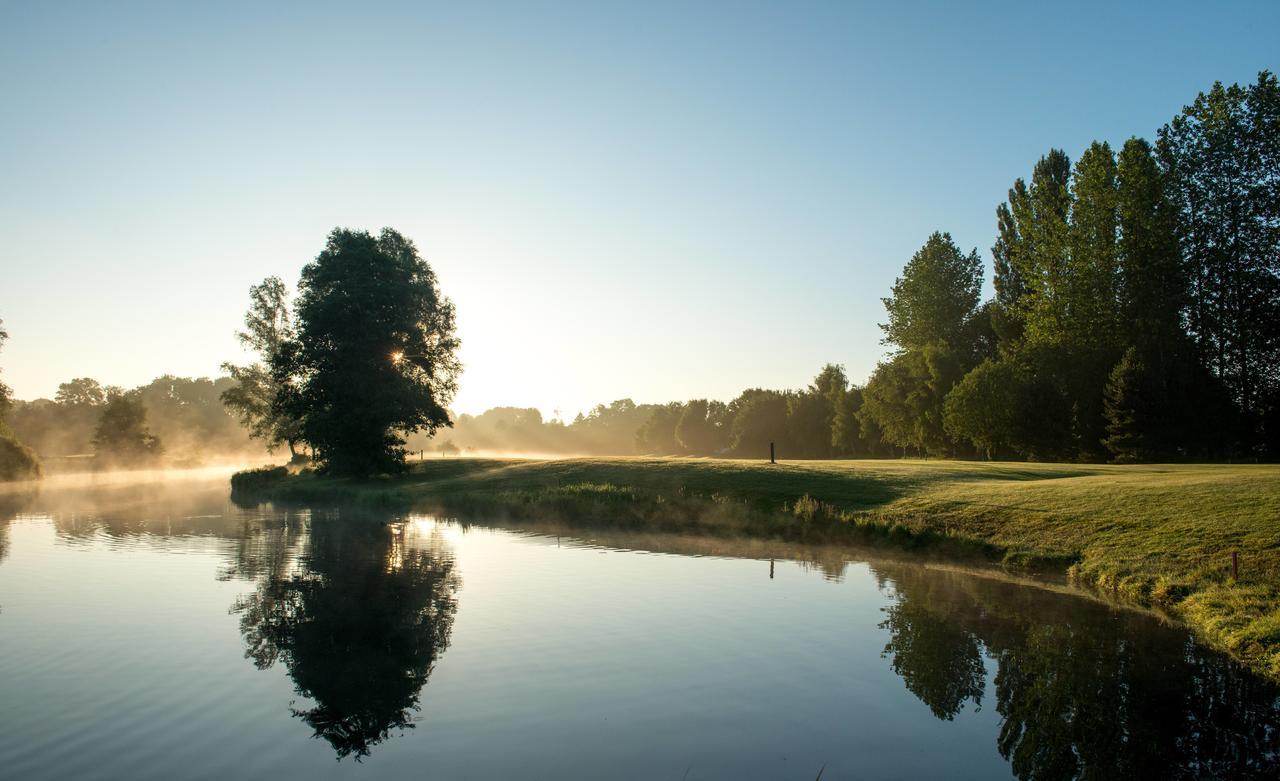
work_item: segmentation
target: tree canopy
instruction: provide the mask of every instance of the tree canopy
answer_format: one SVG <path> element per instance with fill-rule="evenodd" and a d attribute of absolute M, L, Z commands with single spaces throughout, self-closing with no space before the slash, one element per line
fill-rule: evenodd
<path fill-rule="evenodd" d="M 446 406 L 455 394 L 460 370 L 454 306 L 439 290 L 434 272 L 408 239 L 388 227 L 376 236 L 364 231 L 336 229 L 330 233 L 324 251 L 302 270 L 295 310 L 295 334 L 284 340 L 271 360 L 272 378 L 282 388 L 274 403 L 275 413 L 298 421 L 302 438 L 311 445 L 321 469 L 342 474 L 369 474 L 396 471 L 404 465 L 404 433 L 423 430 L 429 435 L 452 424 Z"/>

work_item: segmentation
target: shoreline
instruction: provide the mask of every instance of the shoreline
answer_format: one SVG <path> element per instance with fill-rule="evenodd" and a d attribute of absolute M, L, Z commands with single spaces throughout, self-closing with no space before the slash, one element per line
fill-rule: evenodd
<path fill-rule="evenodd" d="M 265 469 L 237 473 L 232 478 L 233 498 L 242 502 L 355 505 L 422 511 L 465 521 L 468 516 L 512 523 L 545 522 L 630 530 L 748 536 L 807 544 L 841 544 L 898 549 L 918 558 L 999 566 L 1015 574 L 1060 573 L 1075 587 L 1118 603 L 1167 615 L 1193 631 L 1200 640 L 1273 680 L 1280 680 L 1280 465 L 1155 465 L 1131 466 L 937 461 L 787 461 L 778 463 L 696 458 L 631 458 L 542 460 L 456 458 L 412 463 L 402 476 L 356 479 Z M 1240 580 L 1232 580 L 1230 553 L 1240 555 Z"/>

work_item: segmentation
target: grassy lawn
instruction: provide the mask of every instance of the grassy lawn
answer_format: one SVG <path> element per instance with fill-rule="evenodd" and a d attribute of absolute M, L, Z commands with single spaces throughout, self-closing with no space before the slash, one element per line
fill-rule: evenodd
<path fill-rule="evenodd" d="M 685 458 L 618 458 L 535 461 L 460 458 L 419 463 L 406 475 L 358 482 L 305 473 L 281 479 L 238 479 L 237 490 L 269 498 L 310 502 L 364 501 L 413 506 L 466 517 L 551 520 L 636 527 L 717 529 L 815 541 L 881 540 L 916 548 L 932 547 L 999 557 L 1008 565 L 1067 569 L 1075 581 L 1139 605 L 1161 607 L 1193 627 L 1205 641 L 1280 680 L 1280 465 L 1176 465 L 1120 466 L 894 460 L 765 462 Z M 1231 551 L 1239 552 L 1239 581 L 1231 579 Z"/>

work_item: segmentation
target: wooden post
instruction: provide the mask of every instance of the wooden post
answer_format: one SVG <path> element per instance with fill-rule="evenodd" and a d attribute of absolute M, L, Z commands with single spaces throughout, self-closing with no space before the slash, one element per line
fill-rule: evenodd
<path fill-rule="evenodd" d="M 1231 555 L 1232 561 L 1232 577 L 1233 581 L 1238 581 L 1239 577 L 1238 556 L 1238 551 L 1233 551 Z"/>
<path fill-rule="evenodd" d="M 776 463 L 775 456 L 775 446 L 773 442 L 770 442 L 770 463 L 772 464 Z"/>

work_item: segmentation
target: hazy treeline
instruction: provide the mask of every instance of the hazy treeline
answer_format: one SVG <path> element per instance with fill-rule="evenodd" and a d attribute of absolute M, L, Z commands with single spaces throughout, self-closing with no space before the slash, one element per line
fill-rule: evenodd
<path fill-rule="evenodd" d="M 850 387 L 841 366 L 826 366 L 810 388 L 799 390 L 749 389 L 729 402 L 702 399 L 664 404 L 637 404 L 628 398 L 597 406 L 567 423 L 558 419 L 546 420 L 536 408 L 497 407 L 478 415 L 455 415 L 453 429 L 430 440 L 423 436 L 409 437 L 407 448 L 439 453 L 451 445 L 462 451 L 598 455 L 652 454 L 659 455 L 724 455 L 750 457 L 767 456 L 770 442 L 775 442 L 780 456 L 810 458 L 889 454 L 890 450 L 871 435 L 865 436 L 853 414 L 860 404 L 860 388 Z"/>
<path fill-rule="evenodd" d="M 131 390 L 102 385 L 92 378 L 77 378 L 61 384 L 54 398 L 14 402 L 8 420 L 16 436 L 44 458 L 96 454 L 102 462 L 138 463 L 160 461 L 175 465 L 196 465 L 216 458 L 261 455 L 263 450 L 222 403 L 221 395 L 233 382 L 228 378 L 185 378 L 166 375 Z"/>

